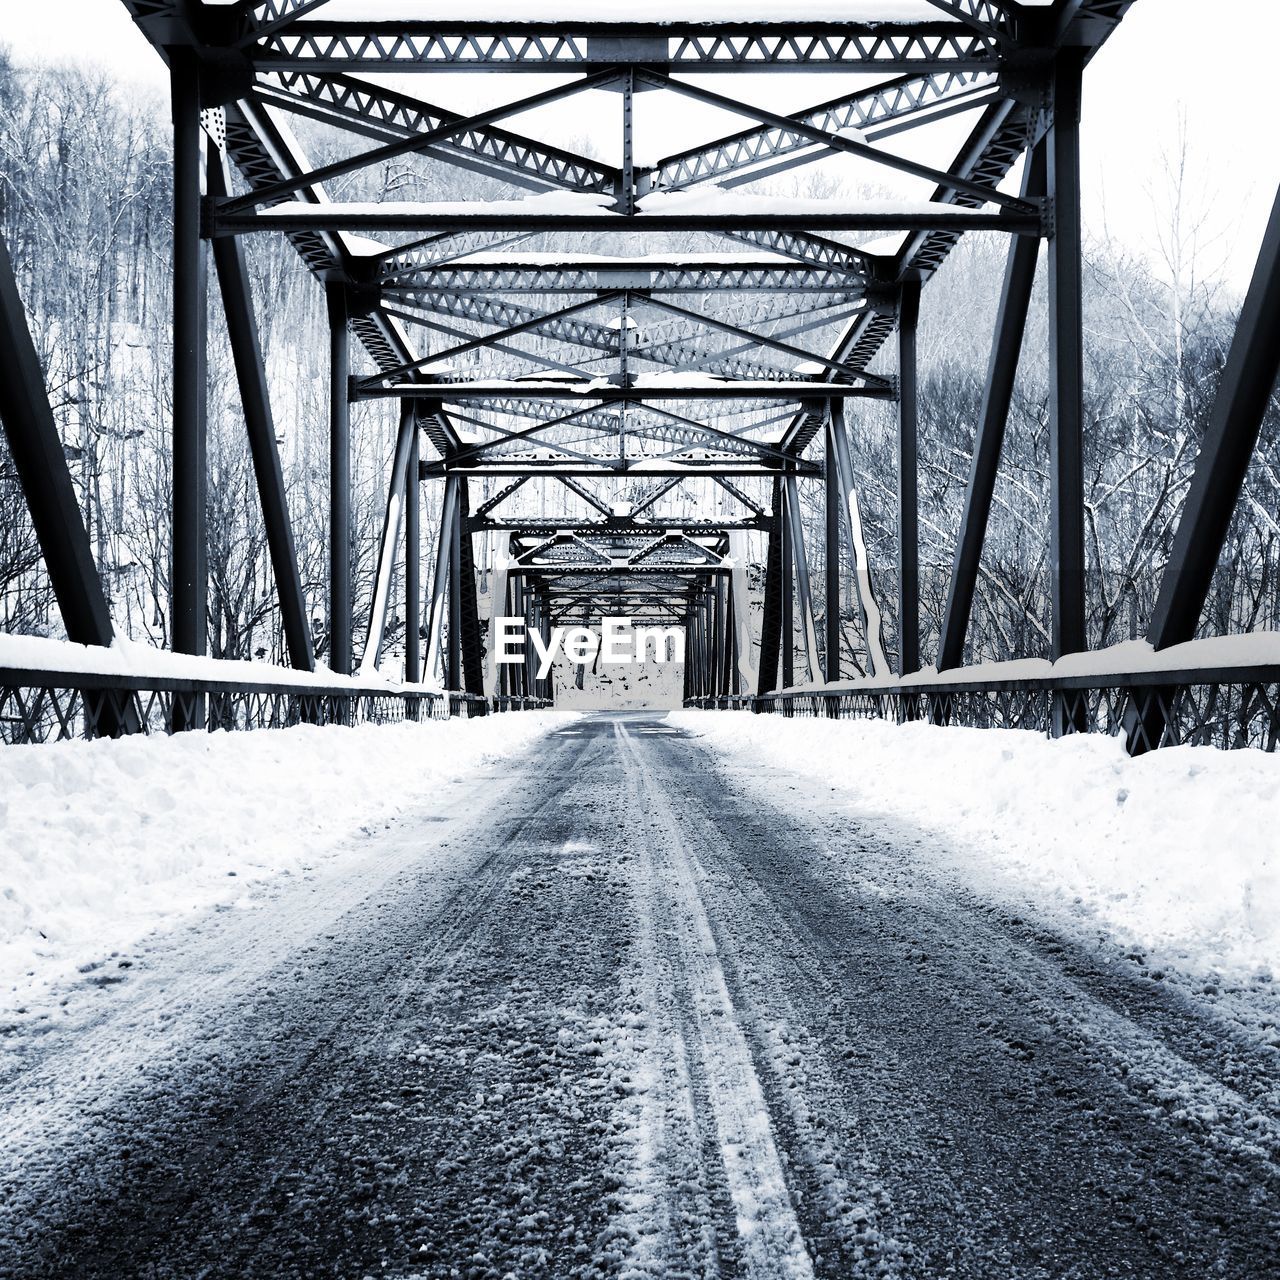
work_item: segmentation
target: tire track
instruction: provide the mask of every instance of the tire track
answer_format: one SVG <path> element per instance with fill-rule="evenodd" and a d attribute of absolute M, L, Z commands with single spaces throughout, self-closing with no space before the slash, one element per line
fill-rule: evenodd
<path fill-rule="evenodd" d="M 734 1008 L 703 904 L 686 855 L 685 835 L 664 794 L 653 786 L 645 759 L 623 721 L 615 726 L 619 747 L 628 763 L 628 773 L 657 831 L 656 841 L 645 832 L 641 837 L 639 901 L 642 936 L 658 934 L 658 919 L 665 917 L 681 982 L 678 999 L 687 1030 L 686 1045 L 692 1040 L 691 1082 L 695 1095 L 705 1097 L 719 1145 L 719 1161 L 734 1211 L 736 1267 L 743 1276 L 810 1280 L 813 1269 L 793 1207 L 760 1083 Z"/>

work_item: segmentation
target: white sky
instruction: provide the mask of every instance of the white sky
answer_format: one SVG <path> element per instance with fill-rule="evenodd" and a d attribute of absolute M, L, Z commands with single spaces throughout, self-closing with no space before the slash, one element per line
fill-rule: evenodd
<path fill-rule="evenodd" d="M 1193 200 L 1208 215 L 1205 268 L 1222 268 L 1236 287 L 1247 281 L 1280 178 L 1274 74 L 1268 59 L 1280 40 L 1280 5 L 1274 0 L 1217 0 L 1212 7 L 1220 26 L 1216 35 L 1204 29 L 1205 0 L 1139 0 L 1087 73 L 1084 123 L 1086 219 L 1090 232 L 1101 232 L 1105 223 L 1117 238 L 1137 248 L 1149 242 L 1162 203 L 1161 156 L 1176 146 L 1180 113 L 1184 112 L 1190 141 Z M 126 81 L 164 89 L 165 70 L 117 0 L 40 0 L 39 5 L 5 2 L 0 36 L 21 62 L 75 59 L 96 63 Z M 706 86 L 775 107 L 809 105 L 846 91 L 850 82 L 831 75 L 785 77 L 705 77 Z M 679 121 L 693 118 L 689 112 L 653 111 L 646 138 L 643 95 L 637 102 L 638 146 L 649 158 L 706 140 L 706 130 L 682 138 Z M 416 91 L 442 105 L 468 108 L 453 90 L 456 76 L 414 76 Z M 542 77 L 481 77 L 490 91 L 515 99 L 543 87 Z M 581 100 L 545 138 L 551 142 L 583 117 Z M 599 17 L 636 12 L 634 3 L 597 3 Z M 523 5 L 531 13 L 551 15 L 555 0 Z M 778 0 L 772 11 L 781 18 L 788 7 Z M 536 135 L 531 119 L 517 126 Z"/>

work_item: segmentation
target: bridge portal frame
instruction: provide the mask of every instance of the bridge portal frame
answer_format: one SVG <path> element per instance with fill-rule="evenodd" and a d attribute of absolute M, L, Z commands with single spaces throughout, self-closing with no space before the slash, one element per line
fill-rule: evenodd
<path fill-rule="evenodd" d="M 534 477 L 567 485 L 600 517 L 574 524 L 585 562 L 541 561 L 516 535 L 503 597 L 540 629 L 579 605 L 590 609 L 634 579 L 654 616 L 682 615 L 699 642 L 690 697 L 766 694 L 791 681 L 797 612 L 810 681 L 824 675 L 798 516 L 798 477 L 826 475 L 827 600 L 839 597 L 841 555 L 849 561 L 868 670 L 887 676 L 880 613 L 862 540 L 845 406 L 861 396 L 898 404 L 898 678 L 919 670 L 918 407 L 915 336 L 922 289 L 966 230 L 997 230 L 1010 236 L 1009 258 L 938 656 L 941 670 L 960 665 L 1040 242 L 1045 242 L 1050 292 L 1052 657 L 1084 649 L 1083 414 L 1079 118 L 1084 70 L 1133 0 L 1057 0 L 1038 8 L 1001 0 L 922 0 L 937 13 L 922 22 L 531 23 L 452 20 L 352 24 L 324 20 L 324 0 L 122 0 L 170 69 L 174 128 L 173 641 L 176 651 L 202 656 L 205 641 L 206 313 L 210 251 L 221 287 L 292 665 L 314 667 L 240 236 L 285 233 L 326 292 L 331 339 L 329 665 L 339 675 L 353 670 L 350 559 L 350 404 L 389 397 L 401 405 L 379 571 L 362 670 L 377 667 L 393 562 L 405 556 L 406 617 L 418 618 L 418 484 L 439 475 L 445 483 L 425 664 L 443 668 L 449 688 L 478 697 L 485 683 L 471 538 L 502 523 L 494 506 Z M 1150 633 L 1158 646 L 1193 631 L 1277 368 L 1268 326 L 1280 284 L 1280 205 L 1278 199 Z M 0 306 L 17 390 L 0 407 L 69 633 L 101 646 L 113 638 L 60 450 L 27 349 L 11 264 L 0 252 Z M 680 198 L 714 183 L 726 189 L 832 154 L 852 155 L 937 184 L 924 206 L 830 210 L 680 206 Z M 366 206 L 329 202 L 323 185 L 400 157 L 423 157 L 566 199 L 535 206 Z M 714 522 L 716 549 L 664 541 L 664 564 L 620 563 L 613 553 L 629 536 L 687 534 L 691 523 L 617 514 L 583 479 L 658 476 L 644 509 L 682 478 L 710 478 L 747 504 L 747 516 Z M 616 90 L 622 103 L 621 164 L 611 165 L 512 131 L 509 118 L 592 87 Z M 747 127 L 643 167 L 634 156 L 634 100 L 657 88 L 738 112 Z M 573 73 L 568 82 L 465 117 L 352 72 Z M 794 74 L 795 70 L 890 73 L 890 78 L 787 116 L 677 78 L 683 72 Z M 502 256 L 534 233 L 693 231 L 749 249 L 685 258 Z M 742 661 L 741 574 L 707 565 L 734 529 L 768 529 L 763 634 L 758 664 Z M 920 165 L 876 143 L 967 111 L 977 116 L 965 144 L 945 170 Z M 286 112 L 338 128 L 375 145 L 327 165 L 311 166 L 282 122 Z M 430 371 L 441 359 L 476 352 L 530 362 L 543 376 L 463 379 Z M 897 253 L 877 257 L 838 237 L 864 228 L 907 233 Z M 630 318 L 643 309 L 664 315 L 674 335 L 632 342 Z M 468 479 L 507 476 L 514 482 L 471 515 Z M 825 676 L 840 675 L 841 614 L 827 609 Z M 355 249 L 344 232 L 375 229 L 413 235 L 409 242 Z M 741 475 L 773 479 L 772 508 L 755 505 L 732 482 Z M 206 724 L 200 690 L 173 708 L 175 730 Z M 1054 732 L 1087 728 L 1075 702 L 1055 695 Z M 422 356 L 407 328 L 453 335 L 453 345 Z M 836 322 L 844 326 L 826 352 L 796 339 Z M 674 304 L 671 293 L 729 300 L 717 311 Z M 870 368 L 896 332 L 897 375 Z M 1165 735 L 1144 720 L 1130 745 L 1158 745 Z M 603 359 L 612 372 L 572 384 L 564 378 Z M 376 372 L 352 376 L 353 336 Z M 1024 184 L 1014 195 L 1000 183 L 1024 157 Z M 415 633 L 405 664 L 416 677 L 423 660 Z M 817 372 L 787 370 L 776 357 L 811 360 Z M 588 314 L 616 307 L 622 322 L 605 326 Z M 578 299 L 542 310 L 522 297 Z M 608 578 L 609 588 L 583 591 L 580 578 Z M 521 697 L 547 694 L 522 676 Z M 422 435 L 438 460 L 419 460 Z"/>

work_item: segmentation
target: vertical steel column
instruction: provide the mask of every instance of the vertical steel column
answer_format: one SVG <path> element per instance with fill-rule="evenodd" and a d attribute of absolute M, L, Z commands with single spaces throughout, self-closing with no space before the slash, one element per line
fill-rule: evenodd
<path fill-rule="evenodd" d="M 1040 245 L 1037 237 L 1013 236 L 1010 245 L 965 500 L 939 643 L 938 670 L 948 670 L 962 664 L 983 548 L 1033 288 Z M 1045 192 L 1045 148 L 1043 143 L 1032 150 L 1025 160 L 1022 193 L 1024 199 L 1040 199 Z"/>
<path fill-rule="evenodd" d="M 491 611 L 489 630 L 488 659 L 486 664 L 485 687 L 486 695 L 491 697 L 505 690 L 508 666 L 498 663 L 500 647 L 497 631 L 498 618 L 508 616 L 509 570 L 511 555 L 511 534 L 499 538 L 500 553 L 495 556 L 495 565 L 490 587 Z"/>
<path fill-rule="evenodd" d="M 635 212 L 636 196 L 633 113 L 635 85 L 635 68 L 628 68 L 623 72 L 622 87 L 622 161 L 620 174 L 621 190 L 619 194 L 619 208 L 622 213 L 631 214 Z M 627 334 L 625 329 L 620 333 L 622 349 L 626 350 Z"/>
<path fill-rule="evenodd" d="M 462 674 L 466 692 L 482 697 L 484 691 L 483 647 L 479 616 L 472 536 L 469 526 L 469 488 L 467 478 L 461 477 L 458 503 L 459 575 L 458 584 L 461 619 L 460 642 L 462 653 Z"/>
<path fill-rule="evenodd" d="M 1052 77 L 1052 125 L 1047 136 L 1048 182 L 1052 213 L 1052 232 L 1049 249 L 1051 540 L 1052 603 L 1051 658 L 1086 649 L 1083 473 L 1083 343 L 1080 182 L 1081 50 L 1065 49 L 1058 54 Z M 1080 726 L 1066 720 L 1063 700 L 1055 700 L 1055 733 L 1069 732 Z"/>
<path fill-rule="evenodd" d="M 833 451 L 836 460 L 838 480 L 846 522 L 850 560 L 861 623 L 866 641 L 869 665 L 873 675 L 888 675 L 889 669 L 884 650 L 882 614 L 877 601 L 866 548 L 849 445 L 844 423 L 844 401 L 842 397 L 832 397 L 829 403 L 829 430 L 828 443 L 829 457 Z"/>
<path fill-rule="evenodd" d="M 838 478 L 829 423 L 825 441 L 826 453 L 824 472 L 826 650 L 825 677 L 828 682 L 838 680 L 841 672 L 841 643 L 842 639 L 840 537 L 840 503 Z"/>
<path fill-rule="evenodd" d="M 448 534 L 449 574 L 449 622 L 447 646 L 446 688 L 452 691 L 463 691 L 462 658 L 462 601 L 465 588 L 462 577 L 462 539 L 460 525 L 461 481 L 456 479 L 458 494 L 452 510 L 452 518 Z"/>
<path fill-rule="evenodd" d="M 697 643 L 698 609 L 696 590 L 690 592 L 688 608 L 688 619 L 686 641 L 686 684 L 688 691 L 687 697 L 698 697 L 697 661 L 698 647 Z"/>
<path fill-rule="evenodd" d="M 816 683 L 820 679 L 821 669 L 818 659 L 818 644 L 813 612 L 811 586 L 798 491 L 798 483 L 794 473 L 785 476 L 786 498 L 791 547 L 794 559 L 797 603 L 799 608 L 808 683 Z"/>
<path fill-rule="evenodd" d="M 782 494 L 783 514 L 781 548 L 781 687 L 785 689 L 794 686 L 794 563 L 795 551 L 792 533 L 789 493 L 784 483 Z"/>
<path fill-rule="evenodd" d="M 781 477 L 775 476 L 773 481 L 770 526 L 767 543 L 766 568 L 757 692 L 762 694 L 778 690 L 779 662 L 782 621 L 782 569 L 784 516 L 783 509 L 783 493 Z"/>
<path fill-rule="evenodd" d="M 446 672 L 443 657 L 443 639 L 447 607 L 446 591 L 448 580 L 450 553 L 450 541 L 457 498 L 457 478 L 447 475 L 444 482 L 428 623 L 427 674 L 431 681 L 444 684 Z"/>
<path fill-rule="evenodd" d="M 514 662 L 506 669 L 508 690 L 518 698 L 523 698 L 530 691 L 525 678 L 529 675 L 529 646 L 526 639 L 520 662 Z M 507 589 L 511 595 L 511 618 L 521 618 L 525 616 L 525 585 L 520 572 L 516 571 L 507 577 Z"/>
<path fill-rule="evenodd" d="M 405 680 L 409 683 L 418 683 L 422 676 L 421 647 L 421 572 L 420 449 L 419 431 L 415 412 L 408 465 L 406 472 L 404 502 L 405 506 L 404 587 L 405 611 Z"/>
<path fill-rule="evenodd" d="M 174 651 L 203 656 L 207 649 L 207 518 L 206 255 L 201 233 L 202 180 L 204 172 L 204 142 L 201 124 L 201 70 L 198 57 L 191 48 L 169 48 L 174 145 L 173 166 L 173 384 L 171 639 Z M 205 717 L 203 696 L 188 701 L 175 697 L 172 728 L 177 731 L 203 727 Z"/>
<path fill-rule="evenodd" d="M 496 685 L 499 696 L 514 696 L 516 692 L 513 682 L 514 675 L 512 665 L 504 663 L 498 666 L 498 671 Z M 512 601 L 514 585 L 510 577 L 504 575 L 503 608 L 504 616 L 513 616 L 513 606 Z"/>
<path fill-rule="evenodd" d="M 919 520 L 918 482 L 918 399 L 917 336 L 921 286 L 918 280 L 903 283 L 900 291 L 898 337 L 899 387 L 898 415 L 899 583 L 899 675 L 904 676 L 920 669 Z"/>
<path fill-rule="evenodd" d="M 729 578 L 722 574 L 718 580 L 718 588 L 720 595 L 722 614 L 722 628 L 723 662 L 718 693 L 723 696 L 736 692 L 736 635 L 734 623 L 734 603 Z"/>
<path fill-rule="evenodd" d="M 243 247 L 236 236 L 214 238 L 213 255 L 235 368 L 281 614 L 281 620 L 291 664 L 295 669 L 314 670 L 314 658 L 311 634 L 288 507 L 263 356 Z M 218 198 L 231 192 L 225 156 L 211 152 L 207 169 L 209 194 Z"/>
<path fill-rule="evenodd" d="M 401 525 L 403 521 L 410 453 L 417 435 L 416 402 L 406 399 L 401 404 L 400 417 L 391 469 L 368 625 L 360 666 L 361 676 L 375 674 L 380 657 L 390 609 L 395 568 L 399 555 Z"/>
<path fill-rule="evenodd" d="M 549 599 L 541 586 L 535 588 L 535 603 L 537 610 L 537 623 L 538 631 L 543 640 L 543 648 L 547 648 L 550 637 L 550 616 Z M 554 685 L 554 673 L 549 671 L 547 676 L 540 678 L 538 686 L 538 696 L 546 701 L 551 702 Z"/>
<path fill-rule="evenodd" d="M 351 503 L 350 426 L 349 381 L 350 377 L 349 316 L 345 285 L 331 282 L 327 287 L 331 361 L 330 397 L 331 403 L 330 436 L 330 667 L 337 674 L 351 674 L 352 665 Z"/>
<path fill-rule="evenodd" d="M 699 641 L 698 690 L 699 696 L 707 696 L 711 690 L 710 669 L 709 604 L 705 586 L 700 589 L 698 637 Z"/>
<path fill-rule="evenodd" d="M 723 664 L 722 651 L 723 632 L 722 627 L 721 602 L 717 584 L 713 581 L 707 593 L 709 649 L 709 676 L 710 693 L 718 692 L 721 668 Z"/>
<path fill-rule="evenodd" d="M 730 531 L 729 536 L 729 553 L 733 563 L 731 574 L 731 591 L 733 602 L 735 664 L 737 690 L 743 693 L 753 693 L 757 690 L 758 674 L 753 655 L 750 595 L 747 571 L 748 555 L 748 536 L 745 531 Z"/>
<path fill-rule="evenodd" d="M 537 606 L 536 593 L 530 580 L 522 576 L 521 583 L 522 615 L 525 621 L 526 634 L 525 647 L 525 669 L 524 678 L 527 694 L 532 697 L 538 697 L 538 683 L 537 674 L 538 660 L 535 648 L 530 637 L 537 626 Z"/>

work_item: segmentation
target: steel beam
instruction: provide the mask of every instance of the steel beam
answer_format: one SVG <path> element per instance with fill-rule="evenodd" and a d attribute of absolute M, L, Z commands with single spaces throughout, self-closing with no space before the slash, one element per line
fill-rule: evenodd
<path fill-rule="evenodd" d="M 748 576 L 748 543 L 744 532 L 734 531 L 728 534 L 728 551 L 732 561 L 731 582 L 735 636 L 734 645 L 737 692 L 748 693 L 756 691 L 758 686 L 758 669 L 753 657 L 753 645 L 750 594 Z"/>
<path fill-rule="evenodd" d="M 795 642 L 794 633 L 794 611 L 795 547 L 792 522 L 793 516 L 788 500 L 787 477 L 783 475 L 781 494 L 781 542 L 780 595 L 781 688 L 790 688 L 795 684 L 794 669 Z"/>
<path fill-rule="evenodd" d="M 109 608 L 94 561 L 91 545 L 46 391 L 44 377 L 27 322 L 6 243 L 0 233 L 0 412 L 16 474 L 21 484 L 68 638 L 75 643 L 109 648 L 115 636 Z"/>
<path fill-rule="evenodd" d="M 246 262 L 241 244 L 233 238 L 213 242 L 213 256 L 221 294 L 228 337 L 232 352 L 281 614 L 282 627 L 292 667 L 300 670 L 314 670 L 312 639 L 281 467 L 267 377 Z M 228 189 L 229 181 L 225 159 L 211 153 L 208 168 L 209 191 L 215 197 Z"/>
<path fill-rule="evenodd" d="M 385 277 L 380 286 L 391 299 L 409 302 L 415 291 L 443 291 L 453 294 L 601 294 L 623 288 L 657 292 L 712 293 L 717 292 L 788 293 L 858 295 L 866 288 L 866 273 L 853 274 L 841 267 L 753 259 L 695 262 L 648 260 L 643 258 L 547 263 L 513 261 L 488 263 L 465 260 L 441 265 L 425 264 Z"/>
<path fill-rule="evenodd" d="M 468 528 L 469 514 L 468 482 L 465 478 L 460 480 L 456 524 L 459 549 L 457 559 L 459 574 L 455 589 L 459 602 L 460 634 L 459 638 L 462 660 L 462 674 L 465 691 L 481 697 L 484 692 L 483 641 L 479 618 L 477 593 L 478 587 L 474 563 L 473 536 Z"/>
<path fill-rule="evenodd" d="M 836 461 L 840 501 L 844 517 L 852 573 L 861 625 L 866 645 L 871 675 L 888 676 L 889 666 L 884 650 L 882 614 L 877 600 L 866 548 L 855 476 L 844 420 L 844 401 L 833 396 L 828 405 L 828 456 Z"/>
<path fill-rule="evenodd" d="M 799 609 L 807 677 L 808 683 L 817 683 L 821 677 L 817 634 L 813 614 L 811 585 L 797 481 L 794 474 L 790 473 L 784 477 L 785 501 L 789 524 L 789 540 L 794 560 L 797 605 Z"/>
<path fill-rule="evenodd" d="M 477 337 L 394 367 L 380 371 L 375 375 L 362 380 L 358 385 L 361 392 L 369 392 L 392 380 L 414 372 L 424 371 L 434 364 L 447 363 L 457 357 L 538 328 L 548 322 L 558 322 L 587 309 L 622 297 L 620 290 L 594 298 L 581 300 L 547 315 L 538 315 L 489 334 Z M 418 383 L 418 390 L 420 395 L 423 387 Z"/>
<path fill-rule="evenodd" d="M 352 671 L 352 622 L 353 604 L 351 570 L 351 481 L 349 384 L 350 376 L 350 353 L 348 329 L 348 303 L 345 286 L 331 282 L 326 291 L 330 336 L 330 584 L 329 598 L 330 668 L 337 673 L 347 675 Z"/>
<path fill-rule="evenodd" d="M 540 336 L 602 353 L 601 358 L 617 357 L 619 349 L 618 332 L 603 325 L 579 319 L 553 320 L 545 314 L 497 296 L 450 293 L 444 290 L 412 289 L 385 289 L 384 299 L 402 299 L 405 305 L 471 322 L 495 325 L 502 329 L 542 314 L 542 323 L 529 331 Z M 775 367 L 706 350 L 683 336 L 639 348 L 632 353 L 652 363 L 679 368 L 691 367 L 696 363 L 710 372 L 733 378 L 780 377 L 785 372 Z M 396 312 L 413 323 L 431 325 L 423 317 L 407 312 Z"/>
<path fill-rule="evenodd" d="M 463 687 L 463 653 L 462 646 L 464 585 L 462 569 L 462 528 L 460 519 L 461 493 L 463 482 L 460 478 L 457 482 L 457 493 L 447 534 L 449 574 L 447 655 L 445 685 L 449 691 L 461 691 Z"/>
<path fill-rule="evenodd" d="M 782 631 L 782 569 L 784 516 L 782 480 L 780 476 L 775 476 L 772 487 L 770 518 L 770 528 L 767 539 L 766 568 L 757 692 L 762 694 L 778 690 L 779 659 Z"/>
<path fill-rule="evenodd" d="M 1039 242 L 1021 237 L 1010 244 L 975 441 L 970 472 L 940 636 L 937 666 L 941 672 L 963 664 L 966 639 L 1004 438 L 1035 279 Z M 1045 147 L 1040 145 L 1028 156 L 1022 189 L 1029 198 L 1043 195 L 1045 183 Z"/>
<path fill-rule="evenodd" d="M 1221 555 L 1280 371 L 1280 343 L 1277 339 L 1276 317 L 1280 315 L 1280 195 L 1278 191 L 1204 436 L 1147 633 L 1154 648 L 1162 649 L 1194 639 Z M 1176 701 L 1172 687 L 1166 696 L 1143 699 L 1132 695 L 1125 712 L 1128 751 L 1136 755 L 1178 739 L 1170 722 Z"/>
<path fill-rule="evenodd" d="M 810 135 L 776 124 L 741 131 L 658 161 L 651 178 L 654 190 L 676 190 L 708 183 L 729 187 L 764 177 L 823 153 Z M 820 104 L 796 115 L 800 120 L 830 135 L 845 130 L 866 131 L 933 110 L 959 99 L 966 107 L 973 105 L 971 98 L 979 85 L 992 82 L 982 72 L 951 71 L 905 76 Z"/>
<path fill-rule="evenodd" d="M 171 640 L 174 651 L 203 656 L 207 649 L 208 568 L 207 555 L 207 312 L 205 247 L 201 237 L 202 184 L 204 176 L 204 137 L 201 127 L 201 74 L 199 58 L 188 48 L 169 49 L 173 135 L 173 386 Z M 175 698 L 172 728 L 176 731 L 199 728 L 204 726 L 204 698 L 198 695 L 188 704 Z"/>
<path fill-rule="evenodd" d="M 498 619 L 509 615 L 509 571 L 513 557 L 512 550 L 513 536 L 508 532 L 503 532 L 497 540 L 499 551 L 496 557 L 490 585 L 491 612 L 489 622 L 489 634 L 485 667 L 484 691 L 487 697 L 509 692 L 506 676 L 509 669 L 508 664 L 499 664 L 497 660 L 500 648 L 498 633 Z"/>
<path fill-rule="evenodd" d="M 357 399 L 421 397 L 428 393 L 443 403 L 450 404 L 512 396 L 602 404 L 633 404 L 672 400 L 771 400 L 806 401 L 832 384 L 794 378 L 786 381 L 691 381 L 684 383 L 653 383 L 627 386 L 599 385 L 586 377 L 576 384 L 550 378 L 536 381 L 507 380 L 448 382 L 414 382 L 361 386 Z M 893 400 L 892 390 L 878 384 L 862 386 L 840 385 L 840 396 Z"/>
<path fill-rule="evenodd" d="M 716 92 L 690 82 L 673 80 L 670 76 L 649 70 L 638 73 L 653 85 L 666 88 L 693 99 L 727 111 L 748 115 L 770 128 L 790 131 L 827 150 L 870 161 L 911 176 L 949 185 L 956 193 L 1025 213 L 1032 212 L 1020 199 L 959 174 L 939 170 L 850 137 L 839 131 L 830 131 L 812 123 L 803 116 L 785 116 Z"/>
<path fill-rule="evenodd" d="M 380 660 L 392 595 L 396 563 L 400 556 L 400 537 L 404 514 L 410 459 L 418 430 L 416 404 L 406 401 L 402 406 L 388 483 L 388 492 L 366 637 L 359 672 L 363 678 L 375 674 Z"/>
<path fill-rule="evenodd" d="M 1280 368 L 1280 338 L 1276 329 L 1280 313 L 1280 195 L 1278 191 L 1212 409 L 1148 631 L 1149 640 L 1158 649 L 1193 639 L 1213 579 Z"/>
<path fill-rule="evenodd" d="M 1050 378 L 1051 588 L 1052 592 L 1051 657 L 1055 659 L 1087 648 L 1086 620 L 1083 465 L 1083 318 L 1080 179 L 1080 128 L 1082 53 L 1069 48 L 1058 55 L 1052 77 L 1052 124 L 1047 136 L 1047 178 L 1052 210 L 1052 231 L 1048 251 Z M 1081 727 L 1077 713 L 1069 712 L 1067 700 L 1056 698 L 1054 733 L 1066 733 Z"/>
<path fill-rule="evenodd" d="M 840 679 L 842 631 L 840 542 L 841 504 L 837 470 L 828 429 L 827 450 L 824 472 L 826 653 L 825 676 L 828 683 Z"/>
<path fill-rule="evenodd" d="M 420 433 L 414 412 L 414 429 L 411 434 L 409 457 L 404 479 L 405 526 L 404 567 L 405 631 L 405 682 L 418 684 L 422 677 L 421 642 L 421 537 L 420 533 L 421 501 L 419 471 Z M 412 707 L 416 712 L 416 702 Z"/>
<path fill-rule="evenodd" d="M 270 204 L 304 189 L 357 171 L 371 169 L 403 156 L 426 152 L 432 144 L 447 140 L 504 118 L 550 104 L 589 88 L 605 86 L 611 74 L 591 76 L 565 84 L 559 84 L 514 102 L 508 102 L 465 118 L 458 117 L 441 122 L 436 128 L 396 139 L 370 150 L 337 160 L 304 174 L 280 180 L 268 186 L 228 200 L 222 206 L 223 215 L 234 216 L 246 210 Z"/>
<path fill-rule="evenodd" d="M 309 69 L 315 71 L 346 71 L 360 67 L 419 73 L 448 68 L 467 71 L 564 72 L 610 69 L 626 64 L 655 65 L 699 73 L 827 71 L 853 73 L 896 67 L 908 71 L 995 69 L 1000 49 L 993 39 L 958 22 L 843 22 L 807 21 L 675 23 L 518 21 L 427 21 L 350 22 L 309 20 L 268 35 L 252 47 L 253 64 L 261 69 Z"/>
<path fill-rule="evenodd" d="M 898 472 L 899 672 L 903 677 L 920 669 L 918 442 L 919 419 L 918 408 L 917 336 L 920 300 L 920 281 L 914 280 L 903 284 L 900 297 L 898 355 L 899 379 L 898 426 Z"/>
<path fill-rule="evenodd" d="M 115 637 L 110 610 L 93 558 L 92 549 L 47 394 L 39 358 L 31 336 L 6 243 L 0 233 L 0 412 L 10 453 L 30 514 L 32 523 L 69 640 L 78 644 L 109 647 Z M 100 734 L 113 737 L 138 729 L 140 720 L 131 709 L 121 716 L 108 698 L 93 699 Z"/>
<path fill-rule="evenodd" d="M 447 595 L 453 527 L 455 520 L 459 479 L 450 475 L 444 482 L 431 596 L 428 618 L 427 674 L 432 682 L 445 683 L 446 673 L 443 652 L 443 638 L 446 627 Z"/>
<path fill-rule="evenodd" d="M 464 119 L 457 113 L 354 77 L 283 72 L 261 78 L 258 88 L 259 96 L 283 108 L 347 131 L 380 140 L 436 132 L 443 124 Z M 430 147 L 424 154 L 461 168 L 533 190 L 586 190 L 612 194 L 618 182 L 618 171 L 597 161 L 496 127 L 471 127 Z"/>
<path fill-rule="evenodd" d="M 779 230 L 888 232 L 914 230 L 949 232 L 990 231 L 1039 236 L 1042 226 L 1039 213 L 975 211 L 962 206 L 941 204 L 927 210 L 904 206 L 901 210 L 834 206 L 831 212 L 790 212 L 783 205 L 773 211 L 750 209 L 733 212 L 732 197 L 726 197 L 725 210 L 707 213 L 666 212 L 661 205 L 647 211 L 642 200 L 635 216 L 601 210 L 592 202 L 584 203 L 581 210 L 549 211 L 537 206 L 499 210 L 477 201 L 473 210 L 461 214 L 454 206 L 417 203 L 375 205 L 334 203 L 321 207 L 294 200 L 253 213 L 216 207 L 210 216 L 214 235 L 239 235 L 257 232 L 342 231 L 365 232 L 425 232 L 437 229 L 539 232 L 615 232 L 623 231 L 724 233 Z"/>

